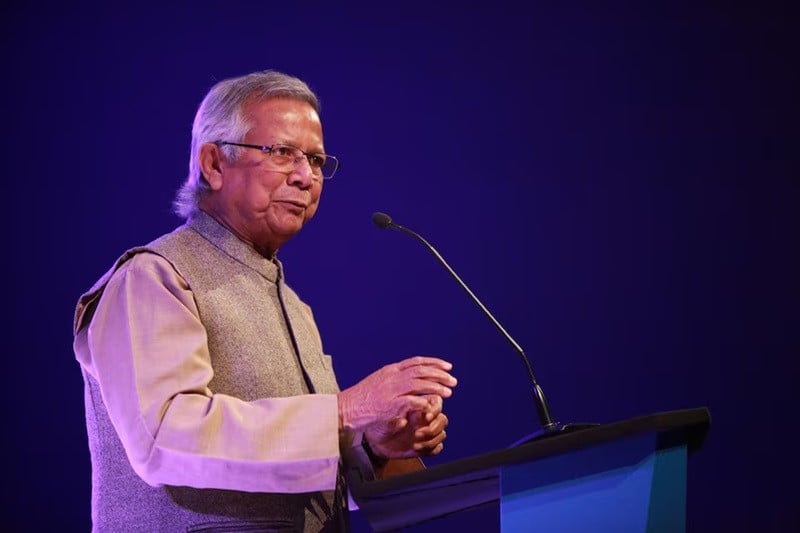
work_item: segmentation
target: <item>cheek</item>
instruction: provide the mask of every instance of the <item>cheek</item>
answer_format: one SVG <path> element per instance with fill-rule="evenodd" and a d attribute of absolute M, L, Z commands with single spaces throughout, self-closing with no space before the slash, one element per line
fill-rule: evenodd
<path fill-rule="evenodd" d="M 277 189 L 281 187 L 285 184 L 280 176 L 275 176 L 273 172 L 266 174 L 262 174 L 254 175 L 247 185 L 247 194 L 254 203 L 261 205 L 265 205 L 270 203 L 271 198 Z"/>
<path fill-rule="evenodd" d="M 318 208 L 321 195 L 321 185 L 319 189 L 316 193 L 312 198 L 312 202 L 311 203 L 306 211 L 304 219 L 306 221 L 310 220 L 316 212 Z"/>

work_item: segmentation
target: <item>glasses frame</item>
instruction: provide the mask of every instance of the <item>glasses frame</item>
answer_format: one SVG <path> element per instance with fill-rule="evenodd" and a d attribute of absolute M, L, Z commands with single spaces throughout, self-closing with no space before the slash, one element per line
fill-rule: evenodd
<path fill-rule="evenodd" d="M 333 170 L 328 177 L 321 173 L 323 168 L 320 166 L 320 175 L 323 180 L 328 180 L 333 177 L 341 165 L 337 157 L 324 153 L 308 153 L 297 147 L 286 143 L 276 143 L 270 146 L 224 141 L 215 141 L 214 144 L 218 146 L 228 145 L 246 148 L 256 149 L 268 154 L 271 154 L 275 146 L 286 146 L 298 150 L 308 162 L 312 169 L 312 174 L 314 168 L 311 164 L 310 156 L 324 156 L 326 161 L 333 160 L 335 165 Z M 294 162 L 295 168 L 301 159 L 301 157 L 297 157 Z"/>

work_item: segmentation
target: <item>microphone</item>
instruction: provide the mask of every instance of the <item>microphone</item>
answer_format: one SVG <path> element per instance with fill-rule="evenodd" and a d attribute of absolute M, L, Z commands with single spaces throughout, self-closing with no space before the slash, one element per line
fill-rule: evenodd
<path fill-rule="evenodd" d="M 389 228 L 397 230 L 412 236 L 425 246 L 445 268 L 461 287 L 472 299 L 506 339 L 514 348 L 522 359 L 533 387 L 533 395 L 536 409 L 542 429 L 544 436 L 560 432 L 566 429 L 579 429 L 573 425 L 565 426 L 553 421 L 543 390 L 536 380 L 529 361 L 522 348 L 511 336 L 448 264 L 435 248 L 419 234 L 392 221 L 391 217 L 384 213 L 377 212 L 372 215 L 372 222 L 379 228 L 384 229 Z M 527 438 L 514 444 L 520 443 L 531 439 Z"/>

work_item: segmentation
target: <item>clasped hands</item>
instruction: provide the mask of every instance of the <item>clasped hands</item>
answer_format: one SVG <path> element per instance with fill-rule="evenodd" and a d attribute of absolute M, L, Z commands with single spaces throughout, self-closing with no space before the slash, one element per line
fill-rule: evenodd
<path fill-rule="evenodd" d="M 363 432 L 373 452 L 381 457 L 395 459 L 437 454 L 441 452 L 446 435 L 447 417 L 442 411 L 443 399 L 450 397 L 457 380 L 449 372 L 453 366 L 449 362 L 433 357 L 416 356 L 386 366 L 371 374 L 355 385 L 338 394 L 340 432 Z"/>

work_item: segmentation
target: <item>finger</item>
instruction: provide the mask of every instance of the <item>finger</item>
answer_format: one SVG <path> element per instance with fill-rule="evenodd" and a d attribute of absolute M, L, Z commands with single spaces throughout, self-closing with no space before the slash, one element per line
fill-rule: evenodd
<path fill-rule="evenodd" d="M 446 437 L 446 433 L 442 432 L 435 438 L 424 442 L 414 443 L 413 450 L 417 453 L 421 455 L 427 454 L 430 455 L 440 452 L 443 447 L 443 442 Z"/>
<path fill-rule="evenodd" d="M 401 371 L 401 375 L 407 375 L 411 377 L 433 381 L 449 386 L 455 386 L 457 383 L 457 379 L 452 375 L 446 371 L 436 367 L 419 365 L 408 367 Z"/>
<path fill-rule="evenodd" d="M 445 371 L 450 371 L 453 367 L 452 363 L 437 357 L 421 356 L 415 356 L 403 360 L 397 363 L 396 363 L 399 370 L 404 370 L 411 367 L 418 366 L 422 366 L 437 367 Z"/>
<path fill-rule="evenodd" d="M 415 427 L 420 428 L 433 425 L 440 419 L 446 421 L 447 419 L 440 407 L 438 408 L 434 408 L 429 405 L 427 410 L 423 411 L 416 411 L 409 413 L 408 419 Z"/>
<path fill-rule="evenodd" d="M 429 395 L 425 397 L 428 400 L 429 404 L 424 414 L 426 422 L 430 422 L 441 413 L 443 408 L 443 400 L 441 396 L 435 395 Z"/>
<path fill-rule="evenodd" d="M 438 434 L 433 438 L 423 441 L 413 443 L 413 449 L 418 452 L 432 449 L 443 443 L 447 436 L 446 432 L 442 432 Z"/>
<path fill-rule="evenodd" d="M 448 418 L 444 414 L 440 414 L 435 420 L 424 426 L 419 427 L 414 430 L 414 438 L 417 440 L 424 440 L 443 431 L 448 426 L 449 422 Z"/>
<path fill-rule="evenodd" d="M 414 395 L 416 394 L 407 394 L 396 397 L 392 402 L 392 411 L 395 417 L 406 419 L 407 413 L 418 411 L 422 412 L 427 408 L 429 404 L 425 397 Z"/>
<path fill-rule="evenodd" d="M 428 424 L 428 422 L 425 418 L 426 410 L 416 410 L 408 413 L 408 418 L 410 426 L 415 429 L 416 428 L 422 427 Z"/>
<path fill-rule="evenodd" d="M 437 395 L 429 395 L 424 398 L 427 399 L 432 410 L 441 410 L 443 405 L 443 401 L 441 397 Z"/>
<path fill-rule="evenodd" d="M 406 393 L 420 396 L 431 395 L 437 395 L 443 398 L 448 398 L 452 396 L 453 392 L 451 388 L 440 383 L 423 379 L 415 378 L 408 383 Z M 423 400 L 422 409 L 426 408 L 428 404 L 427 400 Z"/>
<path fill-rule="evenodd" d="M 444 444 L 440 443 L 437 447 L 432 450 L 426 452 L 425 454 L 430 455 L 438 455 L 443 450 Z"/>
<path fill-rule="evenodd" d="M 409 393 L 421 395 L 426 394 L 435 394 L 442 395 L 445 391 L 435 385 L 440 385 L 447 388 L 454 387 L 457 383 L 457 379 L 443 370 L 435 368 L 422 366 L 411 366 L 402 371 L 391 372 L 391 370 L 385 367 L 377 384 L 383 393 L 392 395 Z M 418 388 L 422 382 L 427 382 L 424 388 Z M 411 383 L 417 380 L 415 389 Z M 450 395 L 452 391 L 445 394 Z"/>
<path fill-rule="evenodd" d="M 406 427 L 409 423 L 409 420 L 405 417 L 397 417 L 389 420 L 389 425 L 390 431 L 395 432 L 399 431 Z"/>

